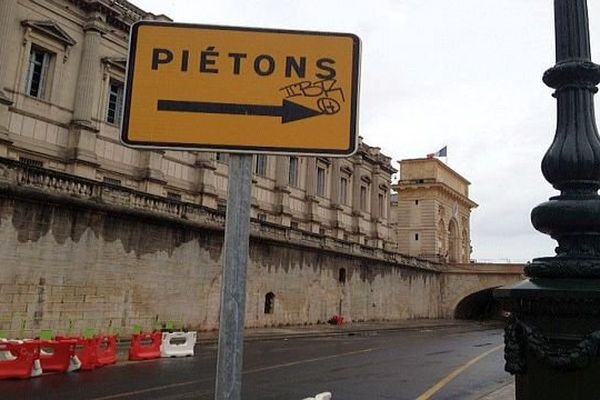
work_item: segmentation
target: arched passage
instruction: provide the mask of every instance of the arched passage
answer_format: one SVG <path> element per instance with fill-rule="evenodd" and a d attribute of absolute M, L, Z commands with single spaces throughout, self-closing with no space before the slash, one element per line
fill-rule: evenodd
<path fill-rule="evenodd" d="M 465 297 L 459 302 L 454 311 L 454 319 L 472 320 L 476 320 L 480 321 L 494 319 L 502 319 L 502 310 L 500 304 L 493 296 L 494 287 L 473 293 Z"/>

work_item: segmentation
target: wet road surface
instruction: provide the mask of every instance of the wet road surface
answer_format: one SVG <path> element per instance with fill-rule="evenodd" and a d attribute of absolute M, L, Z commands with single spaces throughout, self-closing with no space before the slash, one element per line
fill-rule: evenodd
<path fill-rule="evenodd" d="M 502 330 L 495 328 L 468 325 L 460 327 L 429 329 L 420 329 L 319 338 L 307 338 L 254 341 L 246 343 L 242 395 L 244 400 L 298 400 L 326 391 L 333 392 L 333 400 L 363 400 L 416 399 L 432 388 L 437 391 L 430 399 L 476 399 L 508 382 L 511 378 L 503 369 Z M 47 375 L 24 381 L 0 381 L 0 397 L 4 400 L 18 399 L 135 400 L 149 399 L 172 400 L 212 400 L 216 359 L 216 345 L 198 347 L 194 358 L 164 359 L 133 363 L 123 363 L 89 372 Z M 473 362 L 452 380 L 447 377 L 469 362 Z M 479 360 L 473 360 L 485 352 L 490 352 Z"/>

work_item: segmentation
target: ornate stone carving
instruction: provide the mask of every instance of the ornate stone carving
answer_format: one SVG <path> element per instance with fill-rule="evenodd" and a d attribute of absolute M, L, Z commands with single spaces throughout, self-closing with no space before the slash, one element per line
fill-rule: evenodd
<path fill-rule="evenodd" d="M 573 278 L 600 278 L 600 260 L 595 257 L 562 258 L 554 257 L 546 257 L 535 259 L 525 267 L 525 274 L 528 276 L 534 276 L 542 278 L 555 278 L 567 276 Z"/>
<path fill-rule="evenodd" d="M 533 354 L 537 360 L 555 369 L 566 371 L 587 368 L 598 356 L 600 352 L 600 331 L 596 331 L 586 335 L 583 339 L 573 343 L 561 343 L 546 336 L 537 328 L 530 325 L 512 316 L 505 330 L 505 370 L 513 374 L 522 374 L 528 371 L 526 359 L 529 352 Z"/>

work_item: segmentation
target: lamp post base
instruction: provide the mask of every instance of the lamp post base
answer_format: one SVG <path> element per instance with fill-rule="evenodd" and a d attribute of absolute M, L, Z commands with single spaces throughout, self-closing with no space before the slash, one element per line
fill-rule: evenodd
<path fill-rule="evenodd" d="M 531 278 L 513 286 L 496 289 L 494 293 L 495 297 L 502 302 L 504 309 L 510 313 L 509 322 L 505 330 L 505 369 L 516 376 L 516 400 L 544 399 L 595 400 L 600 398 L 600 279 L 549 279 Z"/>

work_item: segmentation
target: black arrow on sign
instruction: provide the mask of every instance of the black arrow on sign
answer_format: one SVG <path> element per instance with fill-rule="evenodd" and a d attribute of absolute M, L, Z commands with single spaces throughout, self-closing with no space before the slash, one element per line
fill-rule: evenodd
<path fill-rule="evenodd" d="M 158 111 L 191 112 L 198 113 L 227 114 L 238 115 L 281 117 L 281 123 L 287 123 L 319 115 L 323 113 L 284 99 L 281 106 L 256 105 L 244 104 L 220 103 L 187 101 L 165 100 L 158 100 L 157 107 Z"/>

